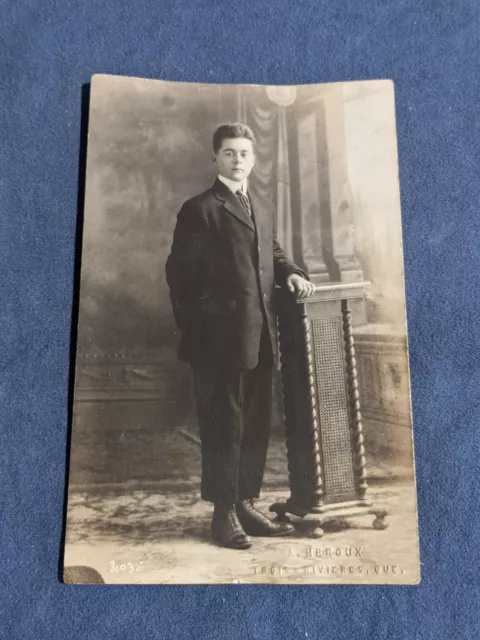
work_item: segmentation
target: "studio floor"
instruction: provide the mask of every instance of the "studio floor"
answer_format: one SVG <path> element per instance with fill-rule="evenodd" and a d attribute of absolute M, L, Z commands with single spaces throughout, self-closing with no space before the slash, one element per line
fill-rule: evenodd
<path fill-rule="evenodd" d="M 250 550 L 238 551 L 220 548 L 212 543 L 209 532 L 212 506 L 202 501 L 199 495 L 199 452 L 195 441 L 187 434 L 177 431 L 166 444 L 165 455 L 169 456 L 169 449 L 181 448 L 185 464 L 174 477 L 153 483 L 131 483 L 73 486 L 70 491 L 65 554 L 65 582 L 102 582 L 116 584 L 134 583 L 140 584 L 257 583 L 298 584 L 333 583 L 410 584 L 419 582 L 418 545 L 414 488 L 410 477 L 391 467 L 370 466 L 371 483 L 369 497 L 373 504 L 388 509 L 388 528 L 380 531 L 372 528 L 373 516 L 368 514 L 329 524 L 322 538 L 311 538 L 312 523 L 294 518 L 295 533 L 285 538 L 254 538 Z M 286 499 L 289 494 L 284 472 L 284 450 L 282 441 L 273 439 L 269 452 L 264 488 L 259 504 L 267 511 L 272 502 Z"/>

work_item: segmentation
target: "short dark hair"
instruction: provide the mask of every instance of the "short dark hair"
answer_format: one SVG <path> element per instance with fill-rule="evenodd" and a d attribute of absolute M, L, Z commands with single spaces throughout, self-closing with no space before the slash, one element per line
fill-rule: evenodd
<path fill-rule="evenodd" d="M 255 137 L 250 127 L 242 123 L 230 123 L 219 126 L 214 133 L 212 143 L 214 152 L 217 153 L 225 139 L 234 138 L 245 138 L 251 141 L 253 148 L 255 148 Z"/>

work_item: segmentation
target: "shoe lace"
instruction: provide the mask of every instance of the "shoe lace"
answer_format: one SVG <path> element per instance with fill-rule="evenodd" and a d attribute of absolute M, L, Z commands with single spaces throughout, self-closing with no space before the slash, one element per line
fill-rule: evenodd
<path fill-rule="evenodd" d="M 249 498 L 243 501 L 245 506 L 246 506 L 255 513 L 256 517 L 266 523 L 271 524 L 271 520 L 263 513 L 257 509 L 255 507 L 255 501 L 253 498 Z"/>
<path fill-rule="evenodd" d="M 234 505 L 233 507 L 229 509 L 228 514 L 228 516 L 229 522 L 233 529 L 240 529 L 240 525 L 236 512 Z"/>

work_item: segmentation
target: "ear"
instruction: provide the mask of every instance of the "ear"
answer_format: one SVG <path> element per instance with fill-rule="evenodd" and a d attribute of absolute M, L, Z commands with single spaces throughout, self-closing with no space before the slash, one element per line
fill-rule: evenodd
<path fill-rule="evenodd" d="M 212 153 L 211 158 L 212 162 L 215 163 L 216 163 L 217 159 L 216 161 L 216 154 L 214 153 Z"/>

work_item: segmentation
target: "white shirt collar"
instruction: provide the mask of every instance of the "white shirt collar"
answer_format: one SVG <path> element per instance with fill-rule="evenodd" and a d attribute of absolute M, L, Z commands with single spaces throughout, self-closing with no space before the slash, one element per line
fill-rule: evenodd
<path fill-rule="evenodd" d="M 247 194 L 247 181 L 246 179 L 241 183 L 236 182 L 225 177 L 221 175 L 218 175 L 218 179 L 223 183 L 235 194 L 240 189 L 243 193 Z"/>

